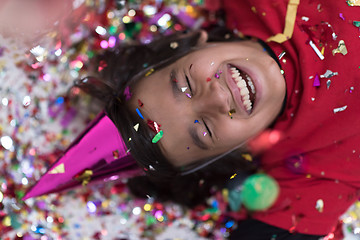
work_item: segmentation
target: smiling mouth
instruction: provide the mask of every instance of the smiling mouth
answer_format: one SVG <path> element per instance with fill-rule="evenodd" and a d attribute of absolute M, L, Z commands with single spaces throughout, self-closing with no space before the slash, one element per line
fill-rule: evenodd
<path fill-rule="evenodd" d="M 231 76 L 234 81 L 239 89 L 240 94 L 242 103 L 249 114 L 251 113 L 253 108 L 256 97 L 256 91 L 255 86 L 250 76 L 245 72 L 233 66 L 230 67 L 231 75 Z"/>

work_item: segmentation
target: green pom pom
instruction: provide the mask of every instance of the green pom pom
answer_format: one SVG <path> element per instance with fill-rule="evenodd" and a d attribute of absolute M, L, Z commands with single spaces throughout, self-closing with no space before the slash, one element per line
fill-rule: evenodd
<path fill-rule="evenodd" d="M 243 189 L 241 194 L 242 198 L 242 202 L 247 209 L 253 211 L 265 210 L 272 206 L 276 200 L 279 194 L 279 187 L 276 181 L 271 177 L 265 174 L 254 174 L 246 179 L 243 185 Z"/>

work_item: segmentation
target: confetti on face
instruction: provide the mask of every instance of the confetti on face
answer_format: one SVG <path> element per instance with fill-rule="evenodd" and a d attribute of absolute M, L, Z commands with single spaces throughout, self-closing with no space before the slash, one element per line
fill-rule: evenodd
<path fill-rule="evenodd" d="M 136 111 L 141 118 L 144 119 L 144 118 L 139 109 L 137 108 L 136 107 Z"/>
<path fill-rule="evenodd" d="M 236 113 L 236 110 L 234 109 L 232 109 L 228 112 L 229 116 L 232 116 L 233 113 Z"/>
<path fill-rule="evenodd" d="M 140 107 L 144 107 L 142 106 L 144 105 L 140 99 L 138 99 L 138 104 Z"/>
<path fill-rule="evenodd" d="M 186 96 L 191 99 L 191 95 L 188 93 L 186 93 Z"/>
<path fill-rule="evenodd" d="M 214 77 L 217 79 L 221 78 L 220 77 L 220 74 L 223 72 L 220 70 L 216 73 L 215 73 Z"/>
<path fill-rule="evenodd" d="M 161 125 L 156 122 L 153 121 L 149 119 L 147 121 L 148 128 L 149 127 L 153 132 L 158 133 L 160 130 Z"/>
<path fill-rule="evenodd" d="M 208 82 L 212 81 L 211 80 L 211 78 L 209 77 L 205 80 Z"/>
<path fill-rule="evenodd" d="M 153 143 L 157 143 L 163 136 L 163 131 L 161 130 L 153 137 L 152 142 Z"/>
<path fill-rule="evenodd" d="M 194 123 L 199 123 L 199 121 L 197 120 L 195 120 Z"/>
<path fill-rule="evenodd" d="M 207 132 L 203 132 L 203 136 L 206 136 L 207 134 Z"/>
<path fill-rule="evenodd" d="M 183 93 L 187 90 L 187 87 L 182 87 L 181 90 Z"/>
<path fill-rule="evenodd" d="M 125 89 L 123 94 L 124 94 L 126 102 L 127 101 L 131 98 L 132 95 L 130 91 L 130 87 L 128 85 Z"/>

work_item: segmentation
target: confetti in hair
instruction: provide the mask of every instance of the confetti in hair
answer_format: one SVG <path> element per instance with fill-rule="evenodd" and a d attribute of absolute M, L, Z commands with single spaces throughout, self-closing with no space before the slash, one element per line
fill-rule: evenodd
<path fill-rule="evenodd" d="M 171 42 L 170 45 L 171 48 L 174 49 L 178 48 L 179 45 L 178 42 Z"/>
<path fill-rule="evenodd" d="M 163 136 L 163 131 L 161 130 L 153 137 L 152 142 L 153 143 L 157 143 Z"/>
<path fill-rule="evenodd" d="M 148 77 L 149 76 L 155 71 L 154 68 L 151 68 L 145 75 L 145 77 Z"/>
<path fill-rule="evenodd" d="M 130 87 L 128 85 L 125 89 L 123 95 L 124 93 L 125 99 L 126 101 L 130 100 L 130 99 L 132 95 L 130 91 Z"/>
<path fill-rule="evenodd" d="M 139 109 L 137 108 L 136 107 L 136 111 L 140 117 L 140 118 L 144 119 L 144 118 Z"/>

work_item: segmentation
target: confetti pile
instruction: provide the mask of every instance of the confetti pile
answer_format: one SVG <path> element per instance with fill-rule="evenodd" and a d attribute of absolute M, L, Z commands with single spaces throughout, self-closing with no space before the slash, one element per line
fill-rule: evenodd
<path fill-rule="evenodd" d="M 150 197 L 146 200 L 135 199 L 129 192 L 124 181 L 101 186 L 94 185 L 64 193 L 50 195 L 21 201 L 25 193 L 45 172 L 100 110 L 95 100 L 85 95 L 72 86 L 74 79 L 86 76 L 92 58 L 104 49 L 112 48 L 124 42 L 135 42 L 148 43 L 156 36 L 189 29 L 195 29 L 218 19 L 209 20 L 209 12 L 202 1 L 159 1 L 148 3 L 141 1 L 95 1 L 74 1 L 73 10 L 86 9 L 84 17 L 69 29 L 62 23 L 57 31 L 47 34 L 42 41 L 29 49 L 19 45 L 19 39 L 6 39 L 0 36 L 0 138 L 0 239 L 134 239 L 167 239 L 175 234 L 181 239 L 225 239 L 236 225 L 232 219 L 224 214 L 224 198 L 213 197 L 208 200 L 208 204 L 192 210 L 170 203 L 159 203 Z"/>

